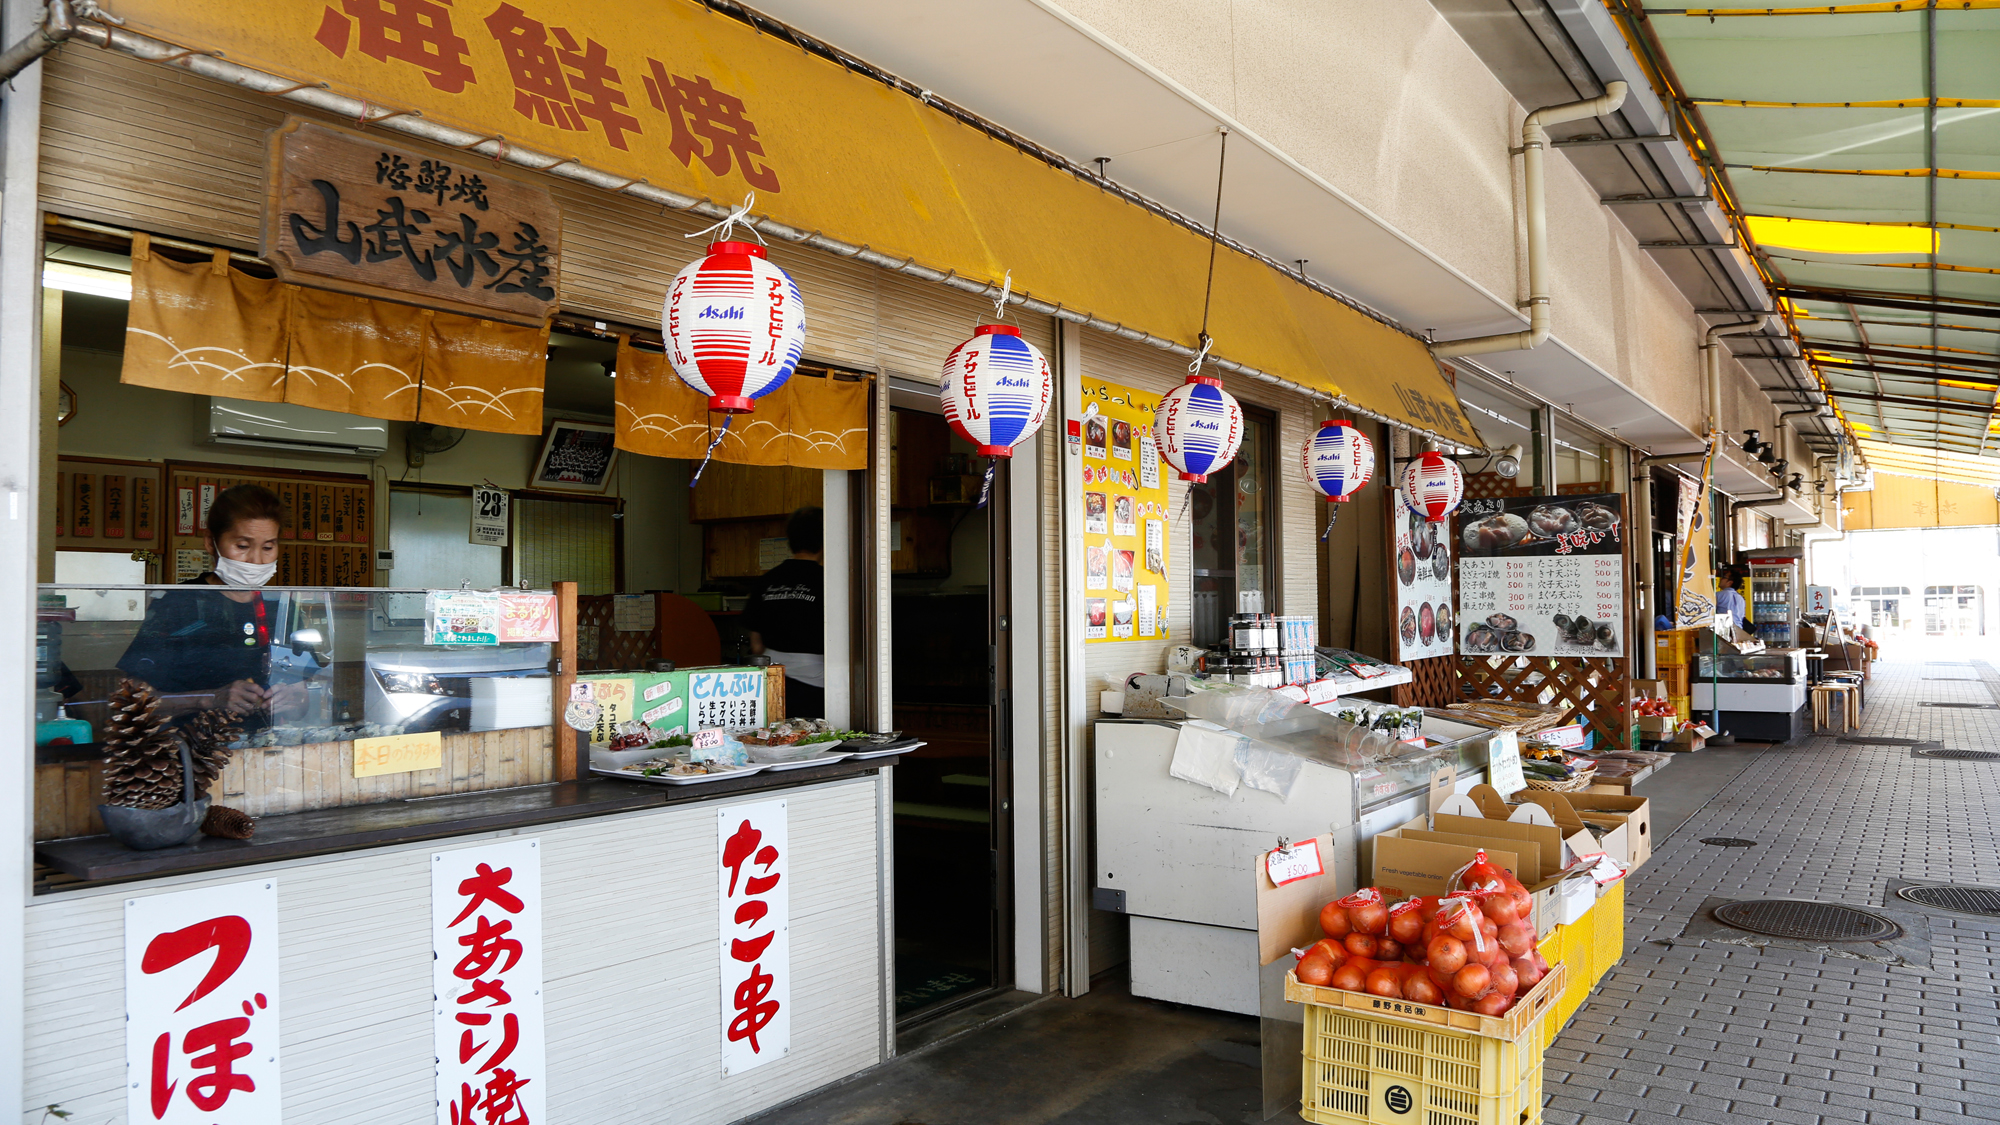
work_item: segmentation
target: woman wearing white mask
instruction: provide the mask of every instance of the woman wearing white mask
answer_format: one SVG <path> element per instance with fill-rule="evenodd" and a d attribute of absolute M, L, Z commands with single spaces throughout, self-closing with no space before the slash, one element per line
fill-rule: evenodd
<path fill-rule="evenodd" d="M 117 665 L 131 677 L 149 682 L 163 697 L 163 710 L 172 714 L 215 708 L 249 718 L 264 710 L 275 720 L 304 710 L 305 690 L 299 683 L 270 687 L 271 639 L 281 631 L 278 606 L 254 588 L 267 584 L 276 572 L 282 506 L 277 496 L 261 486 L 244 484 L 221 491 L 206 514 L 207 544 L 216 557 L 215 569 L 182 584 L 223 589 L 175 591 L 152 601 L 139 632 Z"/>

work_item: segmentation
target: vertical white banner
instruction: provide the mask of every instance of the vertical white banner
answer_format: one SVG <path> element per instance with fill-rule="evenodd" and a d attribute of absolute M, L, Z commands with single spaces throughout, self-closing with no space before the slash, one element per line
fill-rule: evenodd
<path fill-rule="evenodd" d="M 725 1077 L 748 1070 L 788 1053 L 790 1024 L 789 966 L 789 856 L 787 801 L 779 800 L 720 808 L 718 814 L 722 1028 L 722 1064 Z"/>
<path fill-rule="evenodd" d="M 546 1079 L 542 990 L 542 908 L 539 839 L 501 841 L 433 855 L 433 920 L 437 1118 L 439 1125 L 540 1125 L 545 1119 Z"/>
<path fill-rule="evenodd" d="M 257 881 L 127 899 L 125 917 L 128 1122 L 161 1125 L 279 1125 L 282 1119 L 279 1074 L 278 934 L 275 881 Z"/>

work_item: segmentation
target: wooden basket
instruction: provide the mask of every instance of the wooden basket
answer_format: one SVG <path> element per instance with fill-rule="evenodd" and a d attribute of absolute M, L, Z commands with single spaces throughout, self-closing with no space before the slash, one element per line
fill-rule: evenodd
<path fill-rule="evenodd" d="M 1594 768 L 1579 773 L 1567 781 L 1556 781 L 1537 778 L 1533 776 L 1526 776 L 1527 786 L 1532 789 L 1559 792 L 1576 792 L 1584 790 L 1595 782 L 1597 773 Z"/>

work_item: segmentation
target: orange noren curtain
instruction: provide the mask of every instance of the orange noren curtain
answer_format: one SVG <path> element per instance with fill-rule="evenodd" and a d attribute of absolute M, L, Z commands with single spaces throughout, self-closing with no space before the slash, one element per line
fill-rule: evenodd
<path fill-rule="evenodd" d="M 714 453 L 716 460 L 740 464 L 855 470 L 867 468 L 867 383 L 796 375 L 777 390 L 757 400 L 754 413 L 734 419 Z M 650 456 L 701 459 L 723 420 L 707 413 L 705 397 L 686 385 L 672 371 L 663 354 L 635 349 L 621 336 L 616 365 L 616 443 L 619 449 Z"/>
<path fill-rule="evenodd" d="M 423 365 L 423 398 L 418 414 L 420 421 L 492 432 L 534 435 L 543 433 L 542 405 L 549 327 L 533 328 L 440 312 L 427 313 L 430 323 Z"/>
<path fill-rule="evenodd" d="M 150 253 L 150 238 L 142 233 L 132 238 L 133 296 L 130 304 L 121 382 L 140 386 L 264 402 L 279 401 L 283 395 L 287 357 L 288 288 L 273 280 L 257 279 L 229 267 L 228 251 L 218 249 L 210 262 L 182 263 Z"/>
<path fill-rule="evenodd" d="M 416 421 L 427 336 L 424 309 L 323 290 L 299 288 L 292 297 L 290 358 L 284 390 L 284 402 L 387 420 Z"/>

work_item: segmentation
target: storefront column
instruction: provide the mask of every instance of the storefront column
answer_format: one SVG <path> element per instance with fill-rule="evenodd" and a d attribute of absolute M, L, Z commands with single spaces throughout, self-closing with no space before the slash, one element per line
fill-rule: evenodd
<path fill-rule="evenodd" d="M 41 316 L 39 215 L 37 183 L 42 67 L 34 64 L 13 79 L 0 102 L 0 495 L 0 643 L 0 684 L 11 684 L 16 703 L 0 710 L 15 717 L 0 736 L 0 777 L 13 776 L 0 803 L 0 861 L 15 873 L 0 892 L 0 1036 L 0 1105 L 22 1105 L 25 971 L 24 914 L 33 875 L 30 847 L 33 792 L 33 660 L 38 549 Z M 6 0 L 0 11 L 0 43 L 14 43 L 31 30 L 42 10 L 34 0 Z"/>
<path fill-rule="evenodd" d="M 1011 754 L 1014 989 L 1038 993 L 1047 991 L 1045 897 L 1042 875 L 1046 834 L 1042 815 L 1041 664 L 1043 651 L 1041 570 L 1043 522 L 1040 515 L 1042 441 L 1058 440 L 1046 429 L 1017 445 L 1006 467 L 1008 582 L 1006 626 L 1009 634 L 1007 753 Z"/>
<path fill-rule="evenodd" d="M 1090 905 L 1092 878 L 1089 868 L 1088 810 L 1090 803 L 1088 725 L 1096 710 L 1085 706 L 1084 635 L 1080 615 L 1085 581 L 1080 446 L 1067 441 L 1068 421 L 1082 416 L 1082 328 L 1064 321 L 1057 322 L 1056 374 L 1062 408 L 1049 424 L 1066 436 L 1059 457 L 1062 582 L 1058 592 L 1061 627 L 1062 801 L 1063 989 L 1068 996 L 1081 996 L 1090 989 Z"/>
<path fill-rule="evenodd" d="M 834 581 L 825 584 L 822 611 L 825 624 L 824 681 L 825 719 L 836 728 L 852 728 L 852 591 L 850 582 Z M 858 554 L 853 543 L 848 472 L 844 470 L 823 470 L 822 500 L 824 537 L 824 572 L 829 575 L 850 576 Z"/>

